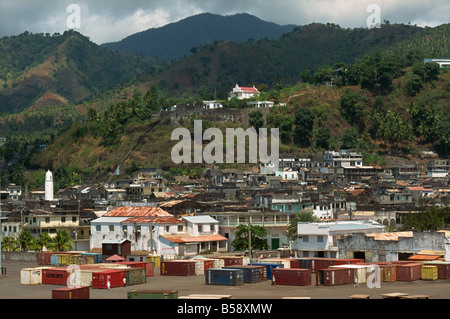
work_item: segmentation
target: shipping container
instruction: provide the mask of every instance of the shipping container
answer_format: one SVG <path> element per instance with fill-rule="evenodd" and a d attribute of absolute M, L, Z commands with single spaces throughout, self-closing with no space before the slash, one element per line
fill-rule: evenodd
<path fill-rule="evenodd" d="M 380 264 L 379 267 L 380 267 L 381 277 L 381 281 L 386 282 L 395 282 L 397 279 L 397 269 L 396 265 L 390 264 Z"/>
<path fill-rule="evenodd" d="M 155 269 L 156 268 L 160 268 L 161 256 L 147 256 L 146 259 L 147 262 L 152 262 Z"/>
<path fill-rule="evenodd" d="M 79 265 L 80 269 L 75 271 L 69 276 L 68 280 L 68 284 L 71 286 L 87 286 L 91 287 L 92 285 L 93 277 L 93 273 L 104 271 L 108 270 L 107 269 L 97 268 L 88 268 L 84 265 Z"/>
<path fill-rule="evenodd" d="M 330 266 L 331 269 L 336 268 L 350 268 L 354 270 L 354 276 L 357 280 L 358 284 L 367 282 L 367 276 L 372 273 L 373 273 L 374 269 L 374 266 L 367 265 L 363 265 L 345 264 L 347 265 L 342 265 Z"/>
<path fill-rule="evenodd" d="M 62 287 L 64 288 L 60 288 L 52 290 L 52 299 L 90 299 L 90 287 L 76 287 L 78 288 Z"/>
<path fill-rule="evenodd" d="M 24 285 L 35 285 L 42 284 L 42 280 L 43 270 L 44 269 L 49 267 L 42 266 L 44 267 L 29 268 L 25 268 L 21 269 L 21 279 L 20 283 Z"/>
<path fill-rule="evenodd" d="M 205 276 L 205 283 L 208 285 L 222 285 L 235 286 L 244 284 L 244 271 L 241 269 L 228 269 L 222 268 L 218 269 L 214 268 L 206 269 Z"/>
<path fill-rule="evenodd" d="M 85 256 L 92 256 L 94 258 L 94 262 L 92 263 L 102 263 L 103 261 L 103 257 L 101 253 L 80 253 L 80 255 Z"/>
<path fill-rule="evenodd" d="M 274 283 L 277 285 L 283 285 L 306 286 L 311 286 L 311 277 L 312 271 L 308 269 L 292 268 L 285 269 L 283 268 L 276 268 L 272 270 L 272 275 L 274 279 Z"/>
<path fill-rule="evenodd" d="M 195 261 L 183 260 L 175 260 L 171 261 L 161 261 L 160 266 L 160 275 L 177 276 L 195 276 L 196 274 L 196 263 Z"/>
<path fill-rule="evenodd" d="M 260 282 L 262 277 L 261 272 L 262 266 L 260 267 L 248 265 L 236 265 L 234 266 L 226 266 L 222 269 L 242 269 L 244 273 L 244 283 L 253 283 Z"/>
<path fill-rule="evenodd" d="M 419 263 L 410 263 L 408 264 L 397 264 L 397 281 L 413 281 L 420 280 L 421 278 L 421 268 L 423 264 Z"/>
<path fill-rule="evenodd" d="M 316 278 L 317 284 L 322 284 L 326 286 L 331 286 L 349 284 L 354 284 L 354 269 L 350 268 L 330 268 L 328 269 L 321 269 L 317 271 L 318 276 Z"/>
<path fill-rule="evenodd" d="M 177 299 L 178 297 L 178 291 L 176 290 L 132 290 L 127 293 L 128 300 L 129 299 Z"/>
<path fill-rule="evenodd" d="M 424 280 L 437 280 L 438 278 L 438 267 L 434 265 L 423 265 L 421 268 L 421 279 Z"/>
<path fill-rule="evenodd" d="M 154 264 L 151 262 L 130 261 L 129 261 L 126 261 L 122 262 L 116 262 L 111 264 L 115 264 L 122 265 L 135 268 L 144 268 L 146 272 L 146 276 L 149 277 L 155 276 L 154 275 Z"/>
<path fill-rule="evenodd" d="M 57 285 L 67 285 L 67 282 L 69 277 L 71 273 L 67 271 L 66 267 L 63 267 L 59 268 L 45 268 L 43 269 L 42 278 L 42 284 Z"/>
<path fill-rule="evenodd" d="M 312 267 L 314 259 L 311 257 L 295 257 L 297 258 L 292 258 L 298 261 L 298 267 L 296 268 L 307 269 L 311 269 L 311 271 L 313 267 Z"/>
<path fill-rule="evenodd" d="M 97 289 L 107 289 L 108 287 L 107 283 L 110 282 L 110 288 L 121 287 L 123 287 L 124 283 L 123 280 L 125 277 L 125 270 L 116 270 L 110 269 L 112 270 L 106 270 L 93 273 L 92 274 L 92 288 Z"/>
<path fill-rule="evenodd" d="M 438 270 L 438 279 L 450 279 L 450 262 L 441 261 L 443 262 L 441 262 L 435 261 L 431 262 L 424 262 L 424 265 L 433 265 L 437 266 Z"/>
<path fill-rule="evenodd" d="M 53 253 L 54 252 L 39 252 L 37 256 L 37 261 L 38 265 L 43 266 L 47 265 L 51 265 L 51 257 Z"/>
<path fill-rule="evenodd" d="M 133 285 L 142 284 L 146 283 L 146 277 L 147 279 L 145 268 L 137 267 L 132 267 L 125 270 L 126 280 L 126 284 L 129 285 Z"/>
<path fill-rule="evenodd" d="M 233 256 L 222 256 L 216 258 L 224 260 L 224 266 L 242 265 L 243 265 L 243 257 Z"/>
<path fill-rule="evenodd" d="M 258 261 L 262 263 L 275 264 L 280 264 L 284 266 L 281 268 L 290 268 L 291 264 L 290 260 L 286 259 L 272 258 L 268 258 L 270 259 L 262 259 Z"/>
<path fill-rule="evenodd" d="M 284 268 L 284 265 L 282 264 L 260 263 L 251 263 L 248 265 L 264 266 L 266 267 L 267 273 L 267 279 L 270 280 L 272 279 L 272 269 L 277 268 Z"/>
<path fill-rule="evenodd" d="M 365 260 L 364 259 L 346 258 L 348 259 L 342 258 L 338 258 L 334 259 L 334 265 L 339 265 L 356 264 L 360 264 L 365 262 Z"/>

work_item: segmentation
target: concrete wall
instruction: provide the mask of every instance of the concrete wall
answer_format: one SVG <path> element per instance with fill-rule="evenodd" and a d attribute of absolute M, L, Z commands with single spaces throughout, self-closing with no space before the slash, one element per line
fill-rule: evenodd
<path fill-rule="evenodd" d="M 445 250 L 445 245 L 446 241 L 445 234 L 441 232 L 413 232 L 413 237 L 399 237 L 398 241 L 390 240 L 376 240 L 372 237 L 366 237 L 365 234 L 357 233 L 338 240 L 337 245 L 339 249 L 339 258 L 346 258 L 354 252 L 366 252 L 366 258 L 370 255 L 372 260 L 365 260 L 369 262 L 386 261 L 397 261 L 399 253 L 406 253 L 415 254 L 422 250 Z"/>
<path fill-rule="evenodd" d="M 3 251 L 1 252 L 2 256 L 2 260 L 15 261 L 32 261 L 30 262 L 36 261 L 37 263 L 37 254 L 39 253 L 33 252 L 15 252 Z"/>

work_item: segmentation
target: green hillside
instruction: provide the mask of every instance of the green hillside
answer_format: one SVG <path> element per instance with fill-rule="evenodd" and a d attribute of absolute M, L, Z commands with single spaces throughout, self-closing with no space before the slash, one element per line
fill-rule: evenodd
<path fill-rule="evenodd" d="M 155 66 L 155 60 L 148 58 L 125 53 L 113 52 L 102 48 L 92 42 L 87 38 L 74 31 L 66 31 L 63 35 L 35 34 L 25 32 L 17 36 L 6 37 L 0 38 L 0 112 L 16 113 L 26 109 L 52 105 L 68 105 L 99 94 L 121 83 L 131 81 L 139 74 L 150 69 Z"/>

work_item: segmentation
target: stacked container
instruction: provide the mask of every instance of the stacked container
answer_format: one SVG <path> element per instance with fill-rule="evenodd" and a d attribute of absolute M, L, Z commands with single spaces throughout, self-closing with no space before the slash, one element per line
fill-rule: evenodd
<path fill-rule="evenodd" d="M 52 299 L 90 299 L 90 287 L 78 287 L 76 288 L 65 287 L 61 288 L 52 290 Z"/>
<path fill-rule="evenodd" d="M 229 256 L 224 256 L 220 257 L 216 257 L 224 260 L 224 266 L 242 265 L 243 265 L 243 257 Z"/>
<path fill-rule="evenodd" d="M 192 276 L 196 275 L 196 269 L 197 265 L 195 261 L 183 260 L 177 260 L 173 261 L 161 261 L 160 268 L 160 275 L 177 276 Z"/>
<path fill-rule="evenodd" d="M 92 273 L 92 288 L 97 289 L 107 289 L 108 287 L 107 283 L 110 282 L 110 288 L 121 287 L 124 285 L 123 280 L 125 278 L 126 274 L 125 275 L 125 270 L 103 270 L 98 272 Z"/>
<path fill-rule="evenodd" d="M 348 268 L 330 268 L 328 269 L 322 269 L 318 271 L 319 276 L 318 277 L 318 282 L 326 286 L 331 286 L 349 284 L 354 284 L 354 269 Z"/>
<path fill-rule="evenodd" d="M 290 268 L 286 269 L 282 268 L 276 268 L 272 270 L 272 275 L 275 279 L 274 281 L 276 285 L 286 285 L 303 286 L 307 286 L 311 285 L 311 275 L 312 271 L 308 269 Z"/>
<path fill-rule="evenodd" d="M 419 263 L 411 263 L 407 264 L 399 263 L 401 264 L 397 264 L 397 281 L 413 281 L 420 280 L 421 278 L 421 268 L 423 264 Z"/>
<path fill-rule="evenodd" d="M 222 269 L 239 269 L 243 270 L 244 278 L 244 283 L 253 283 L 260 282 L 262 277 L 261 272 L 262 267 L 258 267 L 249 265 L 239 265 L 235 266 L 226 266 Z"/>
<path fill-rule="evenodd" d="M 424 280 L 437 280 L 438 278 L 438 267 L 434 265 L 423 265 L 421 268 L 421 279 Z"/>
<path fill-rule="evenodd" d="M 267 275 L 267 279 L 270 280 L 272 279 L 272 270 L 275 268 L 284 268 L 284 265 L 280 264 L 264 263 L 252 263 L 248 265 L 259 266 L 265 266 L 267 271 L 266 270 Z"/>
<path fill-rule="evenodd" d="M 241 269 L 231 269 L 219 268 L 221 269 L 213 268 L 208 268 L 205 273 L 205 283 L 208 285 L 222 285 L 235 286 L 244 284 L 244 271 Z"/>
<path fill-rule="evenodd" d="M 178 291 L 176 290 L 132 290 L 134 291 L 129 291 L 127 294 L 127 298 L 130 299 L 177 299 L 178 297 Z"/>

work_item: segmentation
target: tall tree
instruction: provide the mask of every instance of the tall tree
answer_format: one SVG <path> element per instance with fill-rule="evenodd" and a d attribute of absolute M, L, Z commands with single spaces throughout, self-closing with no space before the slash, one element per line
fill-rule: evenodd
<path fill-rule="evenodd" d="M 314 123 L 315 116 L 310 109 L 305 107 L 302 107 L 296 110 L 295 117 L 295 129 L 294 142 L 302 147 L 309 147 L 311 144 L 311 139 L 313 131 Z"/>
<path fill-rule="evenodd" d="M 264 227 L 255 225 L 251 225 L 250 229 L 251 231 L 251 244 L 252 250 L 261 250 L 268 249 L 268 245 L 266 240 L 263 237 L 267 235 L 267 231 Z M 249 230 L 248 225 L 238 225 L 238 230 L 235 234 L 236 238 L 232 242 L 231 244 L 235 250 L 244 250 L 249 249 L 249 236 L 248 238 Z"/>

